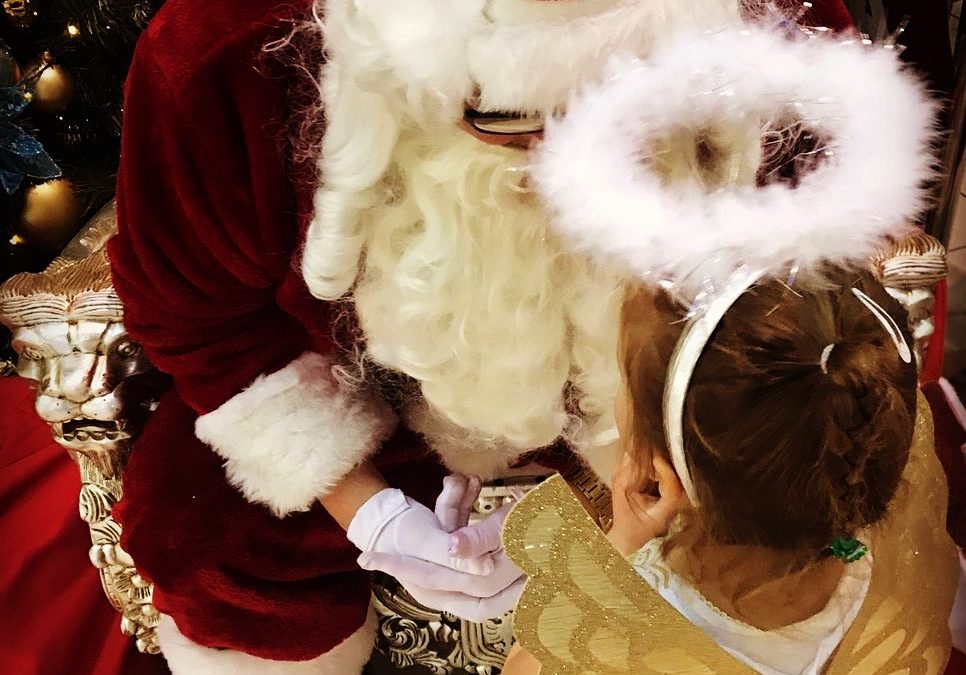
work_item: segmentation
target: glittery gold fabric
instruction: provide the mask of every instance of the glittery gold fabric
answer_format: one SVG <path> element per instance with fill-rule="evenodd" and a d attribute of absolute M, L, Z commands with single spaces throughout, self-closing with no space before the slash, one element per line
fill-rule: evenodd
<path fill-rule="evenodd" d="M 919 394 L 916 426 L 909 461 L 888 517 L 874 528 L 870 548 L 874 556 L 873 576 L 867 599 L 855 622 L 843 640 L 827 671 L 828 675 L 905 673 L 918 674 L 942 673 L 949 656 L 951 643 L 948 620 L 957 584 L 959 569 L 956 549 L 945 528 L 948 491 L 945 476 L 934 451 L 932 416 L 924 397 Z"/>
<path fill-rule="evenodd" d="M 754 672 L 717 647 L 711 639 L 685 619 L 636 573 L 612 546 L 566 482 L 557 475 L 536 488 L 515 507 L 504 525 L 504 545 L 509 555 L 530 577 L 514 615 L 513 626 L 516 639 L 544 665 L 540 675 L 598 675 L 676 673 L 701 674 Z"/>
<path fill-rule="evenodd" d="M 542 675 L 649 675 L 653 673 L 740 674 L 755 672 L 726 653 L 656 593 L 613 548 L 565 481 L 557 475 L 533 491 L 512 511 L 505 524 L 504 543 L 509 556 L 531 577 L 514 614 L 514 630 L 518 641 L 543 664 Z M 942 673 L 951 648 L 947 622 L 958 578 L 957 552 L 944 527 L 947 493 L 946 481 L 933 449 L 932 417 L 924 398 L 919 395 L 916 427 L 909 460 L 888 517 L 873 528 L 870 547 L 875 557 L 872 582 L 861 611 L 825 670 L 828 675 L 855 673 L 866 675 Z"/>

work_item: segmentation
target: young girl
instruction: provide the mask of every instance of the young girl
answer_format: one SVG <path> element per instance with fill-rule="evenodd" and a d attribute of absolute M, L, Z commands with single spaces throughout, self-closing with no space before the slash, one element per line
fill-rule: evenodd
<path fill-rule="evenodd" d="M 616 404 L 624 457 L 613 483 L 614 522 L 608 538 L 662 597 L 730 654 L 762 674 L 822 673 L 860 612 L 877 569 L 873 533 L 887 522 L 903 488 L 917 414 L 916 367 L 910 356 L 904 311 L 869 273 L 845 269 L 831 271 L 818 290 L 802 290 L 771 279 L 751 286 L 729 307 L 701 351 L 683 398 L 680 445 L 685 463 L 674 457 L 675 425 L 668 422 L 667 378 L 681 378 L 679 357 L 688 323 L 685 310 L 661 290 L 643 288 L 629 293 L 624 304 L 620 353 L 624 386 Z M 955 585 L 955 556 L 951 544 L 926 563 L 942 584 Z M 541 665 L 519 647 L 505 665 L 505 675 L 538 673 Z M 926 641 L 902 647 L 919 660 L 919 672 L 942 672 Z M 949 605 L 931 608 L 942 628 Z"/>

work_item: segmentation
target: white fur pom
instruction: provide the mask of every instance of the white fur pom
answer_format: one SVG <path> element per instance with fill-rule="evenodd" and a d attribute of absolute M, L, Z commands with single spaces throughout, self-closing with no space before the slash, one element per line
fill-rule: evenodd
<path fill-rule="evenodd" d="M 281 517 L 293 511 L 307 510 L 319 496 L 323 496 L 351 469 L 376 449 L 395 427 L 396 419 L 388 405 L 366 392 L 347 390 L 334 379 L 331 360 L 318 354 L 308 352 L 277 372 L 261 377 L 217 409 L 196 419 L 196 435 L 224 459 L 228 478 L 251 502 L 265 504 Z"/>
<path fill-rule="evenodd" d="M 534 183 L 556 213 L 555 226 L 579 249 L 621 263 L 640 276 L 654 280 L 674 279 L 685 296 L 697 290 L 693 283 L 724 280 L 738 264 L 777 272 L 790 263 L 807 269 L 823 261 L 856 262 L 866 259 L 888 236 L 901 236 L 926 206 L 924 183 L 932 174 L 933 107 L 916 78 L 903 69 L 893 51 L 828 38 L 794 41 L 765 28 L 744 27 L 678 39 L 648 62 L 628 65 L 606 84 L 573 100 L 564 119 L 551 124 L 531 170 Z M 646 159 L 647 144 L 686 131 L 692 143 L 726 125 L 751 128 L 753 151 L 761 147 L 761 131 L 771 120 L 799 120 L 824 141 L 825 156 L 795 187 L 779 182 L 761 187 L 732 184 L 710 192 L 695 174 L 683 180 L 665 181 Z M 750 152 L 736 143 L 731 152 L 748 157 Z"/>

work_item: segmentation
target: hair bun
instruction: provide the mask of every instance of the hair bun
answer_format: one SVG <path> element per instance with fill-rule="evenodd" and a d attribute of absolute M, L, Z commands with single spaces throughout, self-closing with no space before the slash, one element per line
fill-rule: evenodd
<path fill-rule="evenodd" d="M 875 378 L 869 377 L 880 369 L 883 356 L 883 346 L 876 342 L 867 341 L 863 342 L 836 342 L 825 360 L 825 370 L 829 379 L 837 386 L 853 390 L 864 390 L 868 381 Z"/>

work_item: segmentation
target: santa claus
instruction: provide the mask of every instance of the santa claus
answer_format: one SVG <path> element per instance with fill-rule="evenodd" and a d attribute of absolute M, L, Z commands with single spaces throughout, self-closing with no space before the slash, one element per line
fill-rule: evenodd
<path fill-rule="evenodd" d="M 612 57 L 643 59 L 680 28 L 734 23 L 742 12 L 737 0 L 438 0 L 169 1 L 140 41 L 128 83 L 118 201 L 119 232 L 108 249 L 128 332 L 174 382 L 142 435 L 125 476 L 125 499 L 115 511 L 125 527 L 125 546 L 154 584 L 161 648 L 174 672 L 358 673 L 367 661 L 373 640 L 367 568 L 390 572 L 424 604 L 472 618 L 494 615 L 513 607 L 521 575 L 485 535 L 456 556 L 450 532 L 463 524 L 472 481 L 451 479 L 435 513 L 429 510 L 447 471 L 492 479 L 534 463 L 546 468 L 576 462 L 569 449 L 607 481 L 615 457 L 612 406 L 618 380 L 615 358 L 621 276 L 566 250 L 548 228 L 549 214 L 527 181 L 528 145 L 539 136 L 543 118 L 561 113 L 573 92 L 602 80 Z M 315 152 L 295 140 L 306 118 L 324 119 L 324 136 Z M 314 32 L 325 42 L 305 59 L 279 46 Z M 842 28 L 848 15 L 837 1 L 817 22 Z M 306 71 L 317 86 L 318 100 L 302 106 Z M 738 174 L 752 181 L 760 156 L 752 152 Z M 305 155 L 317 155 L 307 177 Z"/>

